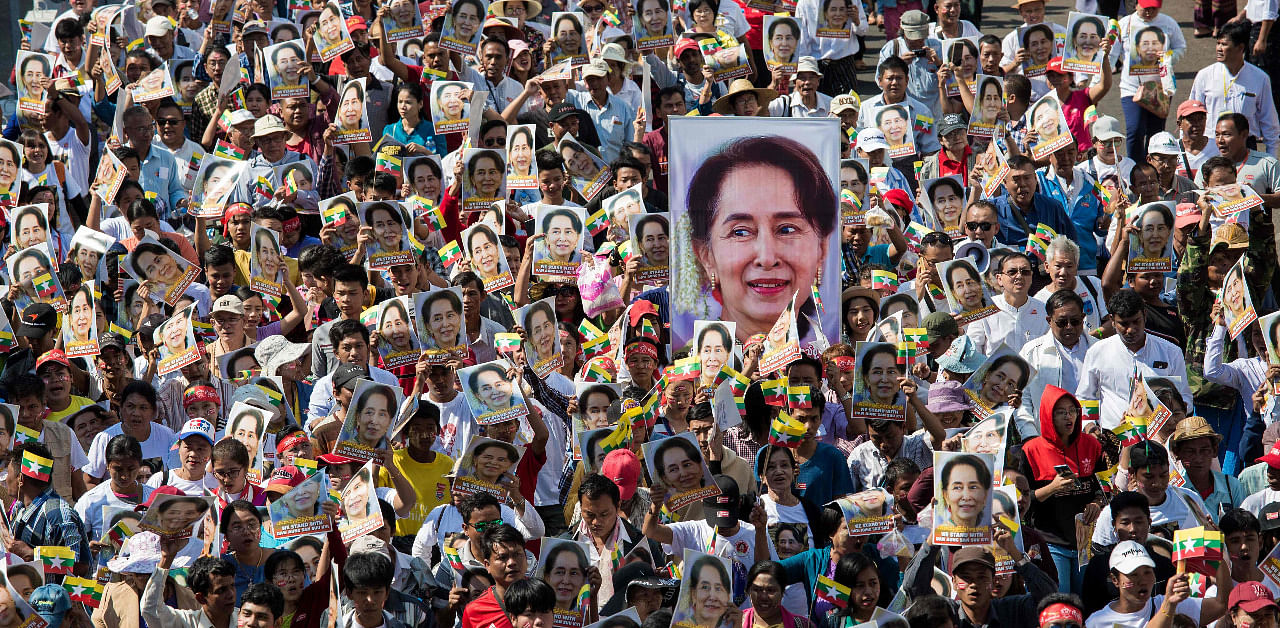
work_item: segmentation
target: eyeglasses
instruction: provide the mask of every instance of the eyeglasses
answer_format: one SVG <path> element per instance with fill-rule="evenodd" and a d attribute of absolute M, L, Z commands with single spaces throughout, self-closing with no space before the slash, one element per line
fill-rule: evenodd
<path fill-rule="evenodd" d="M 156 118 L 156 124 L 160 126 L 176 126 L 183 123 L 185 119 L 179 118 Z"/>
<path fill-rule="evenodd" d="M 468 524 L 477 532 L 483 533 L 486 529 L 503 525 L 504 521 L 500 518 L 494 520 L 474 523 L 475 524 Z"/>
<path fill-rule="evenodd" d="M 242 468 L 234 468 L 236 469 L 222 470 L 214 469 L 212 472 L 215 477 L 224 480 L 229 480 L 238 476 L 245 470 Z"/>
<path fill-rule="evenodd" d="M 600 12 L 604 10 L 604 5 L 593 5 L 589 7 L 585 6 L 579 6 L 583 11 L 587 13 L 591 13 Z"/>
<path fill-rule="evenodd" d="M 483 141 L 483 145 L 487 147 L 497 147 L 504 146 L 504 138 L 485 138 Z"/>
<path fill-rule="evenodd" d="M 966 228 L 971 231 L 985 231 L 990 229 L 994 226 L 992 222 L 983 221 L 983 222 L 966 222 Z"/>
<path fill-rule="evenodd" d="M 1014 269 L 1002 272 L 1006 276 L 1014 277 L 1019 276 L 1029 276 L 1033 274 L 1032 270 L 1028 268 L 1024 268 L 1020 269 Z"/>
<path fill-rule="evenodd" d="M 1065 318 L 1063 319 L 1054 319 L 1053 324 L 1059 328 L 1065 328 L 1083 325 L 1083 318 Z"/>

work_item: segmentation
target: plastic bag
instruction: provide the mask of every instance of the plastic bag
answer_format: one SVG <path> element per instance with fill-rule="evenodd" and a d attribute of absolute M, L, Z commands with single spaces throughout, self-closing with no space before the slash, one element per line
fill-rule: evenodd
<path fill-rule="evenodd" d="M 913 554 L 913 546 L 900 530 L 895 529 L 884 536 L 877 544 L 877 548 L 881 556 L 894 556 L 910 558 Z"/>
<path fill-rule="evenodd" d="M 588 253 L 584 253 L 578 269 L 577 283 L 585 314 L 590 318 L 608 310 L 624 306 L 621 295 L 612 280 L 612 276 L 606 258 L 602 259 Z"/>

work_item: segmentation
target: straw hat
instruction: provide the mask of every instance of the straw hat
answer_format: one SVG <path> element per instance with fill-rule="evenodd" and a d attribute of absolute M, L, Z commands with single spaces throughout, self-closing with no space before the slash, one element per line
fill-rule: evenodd
<path fill-rule="evenodd" d="M 740 78 L 734 80 L 730 85 L 729 92 L 716 100 L 713 108 L 715 112 L 724 115 L 733 115 L 733 101 L 737 95 L 750 92 L 754 93 L 760 106 L 757 116 L 768 116 L 767 107 L 770 102 L 778 97 L 778 92 L 774 90 L 765 88 L 756 88 L 748 79 Z"/>
<path fill-rule="evenodd" d="M 1176 446 L 1184 442 L 1205 437 L 1212 438 L 1216 447 L 1222 440 L 1222 436 L 1214 431 L 1205 418 L 1198 416 L 1189 416 L 1177 424 L 1174 432 L 1171 437 L 1172 444 Z"/>

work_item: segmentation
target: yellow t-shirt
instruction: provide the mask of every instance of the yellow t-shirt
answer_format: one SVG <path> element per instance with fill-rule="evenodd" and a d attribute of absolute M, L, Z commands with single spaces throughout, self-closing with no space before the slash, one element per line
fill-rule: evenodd
<path fill-rule="evenodd" d="M 437 506 L 447 502 L 450 498 L 449 481 L 445 476 L 453 469 L 454 462 L 450 457 L 437 452 L 432 463 L 423 464 L 410 457 L 406 449 L 394 449 L 392 462 L 413 487 L 417 496 L 417 502 L 408 517 L 397 520 L 396 536 L 415 535 L 429 513 Z"/>
<path fill-rule="evenodd" d="M 51 410 L 46 420 L 61 422 L 66 418 L 74 414 L 85 407 L 95 404 L 93 401 L 87 398 L 74 395 L 71 394 L 70 403 L 66 409 L 56 412 Z"/>

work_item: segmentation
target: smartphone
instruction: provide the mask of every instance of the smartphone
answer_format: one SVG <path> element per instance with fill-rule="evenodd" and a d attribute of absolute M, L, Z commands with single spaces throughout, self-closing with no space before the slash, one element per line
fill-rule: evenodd
<path fill-rule="evenodd" d="M 1055 465 L 1054 469 L 1057 474 L 1061 476 L 1069 476 L 1074 475 L 1070 469 L 1067 465 Z"/>
<path fill-rule="evenodd" d="M 928 55 L 927 49 L 923 48 L 912 51 L 916 57 L 924 57 Z"/>

